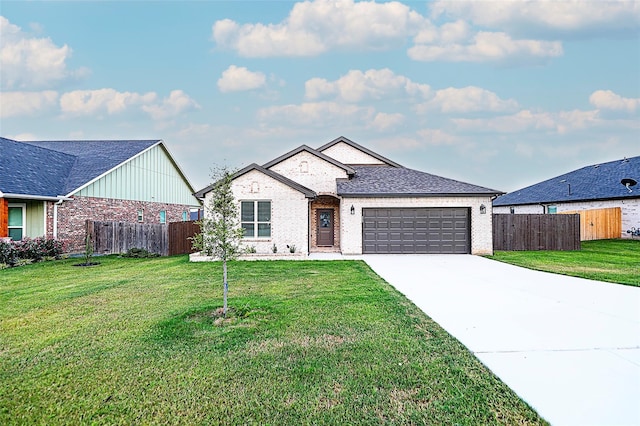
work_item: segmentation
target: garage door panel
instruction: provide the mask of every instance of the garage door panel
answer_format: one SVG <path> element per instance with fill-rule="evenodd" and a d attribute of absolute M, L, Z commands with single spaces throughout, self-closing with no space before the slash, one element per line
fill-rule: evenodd
<path fill-rule="evenodd" d="M 469 208 L 364 208 L 363 213 L 363 253 L 470 253 L 470 229 Z"/>

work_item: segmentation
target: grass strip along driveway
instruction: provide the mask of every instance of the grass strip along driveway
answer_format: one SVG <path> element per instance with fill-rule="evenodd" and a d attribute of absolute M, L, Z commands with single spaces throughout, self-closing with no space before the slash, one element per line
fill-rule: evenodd
<path fill-rule="evenodd" d="M 492 259 L 532 269 L 584 278 L 636 286 L 640 286 L 640 240 L 622 239 L 610 240 L 585 241 L 581 243 L 582 249 L 578 251 L 496 251 L 494 256 L 486 256 Z"/>
<path fill-rule="evenodd" d="M 217 263 L 188 263 L 186 256 L 151 259 L 100 258 L 101 265 L 87 268 L 73 267 L 73 260 L 51 262 L 0 271 L 0 424 L 308 424 L 539 424 L 545 422 L 479 362 L 472 354 L 360 261 L 238 262 L 230 263 L 230 315 L 226 320 L 211 314 L 221 305 L 221 266 Z"/>

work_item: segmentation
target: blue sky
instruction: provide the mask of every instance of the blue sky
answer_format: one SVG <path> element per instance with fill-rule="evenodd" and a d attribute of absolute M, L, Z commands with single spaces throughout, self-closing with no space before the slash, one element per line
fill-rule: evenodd
<path fill-rule="evenodd" d="M 0 135 L 19 140 L 94 139 L 162 139 L 197 190 L 209 183 L 211 167 L 223 165 L 238 168 L 254 162 L 262 164 L 304 143 L 316 148 L 342 135 L 408 167 L 508 192 L 589 164 L 640 155 L 640 1 L 462 1 L 356 2 L 347 0 L 295 2 L 250 1 L 24 2 L 2 0 L 0 4 Z"/>

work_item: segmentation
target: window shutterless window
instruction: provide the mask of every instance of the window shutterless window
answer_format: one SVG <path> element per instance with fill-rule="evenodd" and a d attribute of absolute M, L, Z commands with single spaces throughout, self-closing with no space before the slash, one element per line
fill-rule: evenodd
<path fill-rule="evenodd" d="M 161 210 L 159 213 L 159 221 L 161 224 L 165 224 L 166 222 L 166 212 L 165 210 Z"/>
<path fill-rule="evenodd" d="M 21 240 L 25 236 L 26 208 L 26 204 L 20 203 L 12 204 L 10 203 L 8 207 L 8 235 L 12 240 L 17 241 Z"/>
<path fill-rule="evenodd" d="M 241 225 L 244 230 L 244 238 L 267 238 L 271 237 L 271 201 L 241 201 Z"/>
<path fill-rule="evenodd" d="M 144 221 L 143 210 L 141 209 L 140 208 L 137 212 L 137 221 L 141 223 Z"/>

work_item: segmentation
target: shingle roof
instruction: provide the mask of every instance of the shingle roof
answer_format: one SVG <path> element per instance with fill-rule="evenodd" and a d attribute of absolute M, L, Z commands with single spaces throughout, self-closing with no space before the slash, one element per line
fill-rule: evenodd
<path fill-rule="evenodd" d="M 39 141 L 19 142 L 1 137 L 2 149 L 0 159 L 0 191 L 7 193 L 52 197 L 69 194 L 91 181 L 145 150 L 161 142 L 160 140 L 79 141 Z"/>
<path fill-rule="evenodd" d="M 625 178 L 630 178 L 640 183 L 640 156 L 588 166 L 547 180 L 531 186 L 503 195 L 494 200 L 493 206 L 504 206 L 532 204 L 566 202 L 611 199 L 636 198 L 640 197 L 640 184 L 633 187 L 631 193 L 620 181 Z"/>
<path fill-rule="evenodd" d="M 348 180 L 339 179 L 337 183 L 337 193 L 342 196 L 365 197 L 430 196 L 441 196 L 464 195 L 476 196 L 497 195 L 503 192 L 487 188 L 411 169 L 386 166 L 353 166 L 356 171 L 355 176 Z"/>
<path fill-rule="evenodd" d="M 64 190 L 67 178 L 77 159 L 71 155 L 19 142 L 4 138 L 0 138 L 0 191 L 6 194 L 18 194 L 48 197 L 54 197 L 65 194 Z"/>

